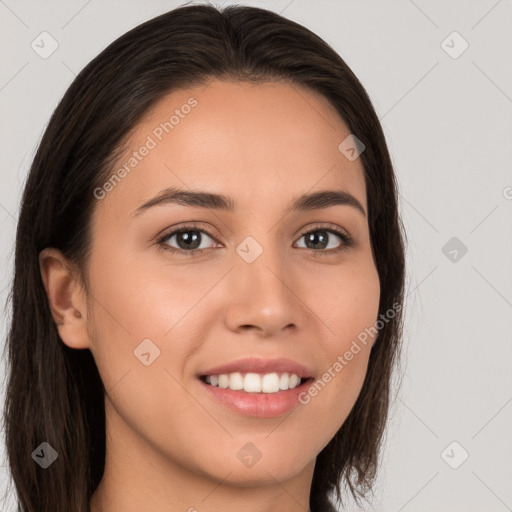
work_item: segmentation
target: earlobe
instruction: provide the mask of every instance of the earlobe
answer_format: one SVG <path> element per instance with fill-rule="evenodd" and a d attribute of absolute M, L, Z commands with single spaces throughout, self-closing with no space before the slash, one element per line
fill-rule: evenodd
<path fill-rule="evenodd" d="M 83 297 L 83 292 L 72 266 L 62 252 L 54 248 L 45 248 L 39 255 L 39 261 L 41 276 L 46 292 L 51 313 L 63 342 L 71 348 L 82 349 L 90 346 L 86 322 L 86 302 Z"/>

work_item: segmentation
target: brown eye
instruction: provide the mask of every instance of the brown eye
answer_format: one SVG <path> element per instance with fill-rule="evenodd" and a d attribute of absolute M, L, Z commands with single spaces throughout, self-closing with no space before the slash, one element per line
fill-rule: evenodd
<path fill-rule="evenodd" d="M 216 240 L 206 231 L 195 226 L 184 226 L 167 233 L 158 240 L 158 244 L 164 249 L 174 253 L 178 253 L 189 256 L 192 256 L 198 253 L 201 253 L 211 247 L 211 242 Z M 212 240 L 209 242 L 208 239 Z"/>
<path fill-rule="evenodd" d="M 305 232 L 300 236 L 305 238 L 305 248 L 321 254 L 329 254 L 338 253 L 354 246 L 354 240 L 346 233 L 337 228 L 329 226 L 329 228 L 319 227 Z M 342 243 L 336 242 L 336 238 L 340 239 Z"/>

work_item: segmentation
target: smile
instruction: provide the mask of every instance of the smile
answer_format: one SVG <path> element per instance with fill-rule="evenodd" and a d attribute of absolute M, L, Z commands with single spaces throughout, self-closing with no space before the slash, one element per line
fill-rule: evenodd
<path fill-rule="evenodd" d="M 281 389 L 274 391 L 257 391 L 259 385 L 266 389 L 270 389 L 270 385 L 275 390 L 277 379 L 280 383 L 283 378 L 283 387 L 287 378 L 280 374 L 266 374 L 262 375 L 248 373 L 243 377 L 244 389 L 233 390 L 229 387 L 219 387 L 219 379 L 223 385 L 231 381 L 232 374 L 213 375 L 200 377 L 197 381 L 214 406 L 242 416 L 258 418 L 274 418 L 289 413 L 298 406 L 305 406 L 299 399 L 303 393 L 307 393 L 308 389 L 314 382 L 314 378 L 306 378 L 302 379 L 293 374 L 288 377 L 287 389 Z M 234 380 L 235 388 L 237 380 L 240 385 L 241 376 L 235 376 Z M 244 386 L 247 378 L 247 388 L 253 391 L 246 391 Z M 290 387 L 290 380 L 295 387 Z M 298 377 L 300 383 L 295 383 Z M 217 380 L 216 384 L 212 383 Z"/>
<path fill-rule="evenodd" d="M 212 375 L 204 376 L 204 381 L 212 386 L 235 391 L 243 391 L 249 393 L 275 393 L 295 388 L 300 385 L 302 380 L 297 374 L 285 372 L 279 373 L 276 372 L 261 374 L 250 372 L 247 373 L 235 372 L 228 374 Z"/>

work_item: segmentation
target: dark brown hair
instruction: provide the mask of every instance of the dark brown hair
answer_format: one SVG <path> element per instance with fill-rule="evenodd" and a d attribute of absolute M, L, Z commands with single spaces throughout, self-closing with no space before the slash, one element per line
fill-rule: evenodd
<path fill-rule="evenodd" d="M 46 247 L 59 248 L 80 270 L 82 283 L 87 291 L 87 264 L 91 242 L 91 217 L 95 202 L 94 189 L 106 181 L 127 137 L 151 106 L 171 91 L 189 86 L 205 84 L 212 79 L 253 82 L 286 81 L 327 97 L 349 128 L 367 147 L 360 156 L 365 172 L 370 237 L 381 286 L 379 316 L 395 307 L 395 316 L 385 323 L 371 351 L 364 385 L 346 421 L 317 457 L 310 497 L 311 511 L 320 511 L 335 490 L 337 499 L 342 502 L 341 484 L 345 483 L 357 502 L 372 490 L 379 459 L 379 452 L 388 415 L 392 374 L 400 354 L 402 314 L 395 306 L 402 303 L 405 275 L 403 227 L 397 210 L 397 183 L 381 126 L 367 92 L 341 57 L 323 40 L 304 27 L 265 9 L 243 6 L 229 6 L 221 10 L 209 5 L 185 5 L 145 22 L 115 40 L 80 72 L 55 110 L 41 140 L 24 189 L 16 237 L 14 276 L 8 300 L 12 303 L 12 317 L 6 345 L 8 377 L 3 421 L 5 430 L 8 461 L 18 500 L 18 512 L 87 512 L 90 498 L 102 478 L 105 460 L 104 387 L 90 350 L 72 350 L 60 340 L 41 278 L 38 255 Z M 57 461 L 44 470 L 32 460 L 32 451 L 46 441 L 59 453 Z"/>

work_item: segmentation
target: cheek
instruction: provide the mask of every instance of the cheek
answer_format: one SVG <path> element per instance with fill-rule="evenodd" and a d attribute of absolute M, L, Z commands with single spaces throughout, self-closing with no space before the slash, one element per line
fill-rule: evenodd
<path fill-rule="evenodd" d="M 177 381 L 182 382 L 191 372 L 187 362 L 207 337 L 212 324 L 204 318 L 213 308 L 211 300 L 204 300 L 209 291 L 222 276 L 222 271 L 199 272 L 185 271 L 185 266 L 167 264 L 160 259 L 155 264 L 155 258 L 145 258 L 132 249 L 119 250 L 120 244 L 101 242 L 91 259 L 92 300 L 90 301 L 93 313 L 90 330 L 94 357 L 106 389 L 126 390 L 118 396 L 122 402 L 125 391 L 127 395 L 126 411 L 130 410 L 130 403 L 144 404 L 136 414 L 145 419 L 153 413 L 159 416 L 160 412 L 171 407 L 175 410 L 187 402 Z"/>
<path fill-rule="evenodd" d="M 208 282 L 194 282 L 194 274 L 181 272 L 179 265 L 174 269 L 162 263 L 155 263 L 156 258 L 145 257 L 128 245 L 122 249 L 121 243 L 109 243 L 101 239 L 91 260 L 91 272 L 93 299 L 93 305 L 98 313 L 96 319 L 104 333 L 108 330 L 130 336 L 133 342 L 147 338 L 164 339 L 173 328 L 199 298 L 198 294 L 207 292 Z"/>
<path fill-rule="evenodd" d="M 301 292 L 311 306 L 323 332 L 318 336 L 322 343 L 323 352 L 332 360 L 350 348 L 351 341 L 358 338 L 361 342 L 366 338 L 367 345 L 371 345 L 372 339 L 371 327 L 375 325 L 378 317 L 380 298 L 380 282 L 378 273 L 371 259 L 366 254 L 360 258 L 353 258 L 344 265 L 334 267 L 328 271 L 320 271 L 304 280 L 304 287 Z"/>
<path fill-rule="evenodd" d="M 322 279 L 317 275 L 316 285 L 319 292 L 310 300 L 318 306 L 315 312 L 319 318 L 319 327 L 323 332 L 318 338 L 323 372 L 301 400 L 315 417 L 319 414 L 326 419 L 316 427 L 324 433 L 318 437 L 330 438 L 341 427 L 357 399 L 366 376 L 371 347 L 376 337 L 375 327 L 378 317 L 380 294 L 380 283 L 378 273 L 372 262 L 368 260 L 366 265 L 361 259 L 359 264 L 336 269 L 330 276 L 326 276 Z"/>

